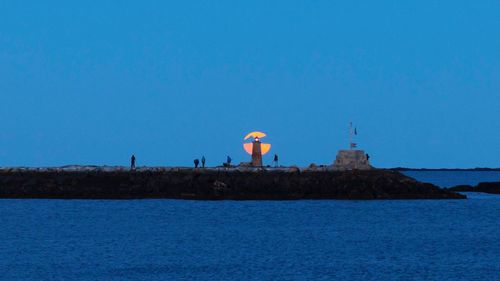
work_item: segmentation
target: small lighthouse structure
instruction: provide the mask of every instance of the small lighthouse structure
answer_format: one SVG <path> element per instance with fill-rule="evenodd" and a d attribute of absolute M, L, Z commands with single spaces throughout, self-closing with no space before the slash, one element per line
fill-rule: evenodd
<path fill-rule="evenodd" d="M 343 171 L 348 170 L 368 170 L 373 169 L 369 162 L 369 156 L 362 150 L 356 149 L 358 144 L 353 142 L 353 138 L 357 135 L 357 130 L 355 127 L 354 130 L 351 121 L 349 129 L 349 150 L 339 150 L 337 154 L 336 158 L 333 164 L 333 170 Z"/>
<path fill-rule="evenodd" d="M 253 142 L 251 143 L 253 144 L 252 149 L 252 160 L 251 162 L 253 167 L 261 167 L 262 165 L 262 152 L 260 139 L 259 137 L 255 137 Z"/>
<path fill-rule="evenodd" d="M 264 132 L 255 131 L 250 133 L 245 136 L 244 140 L 252 140 L 252 142 L 247 142 L 243 143 L 244 150 L 251 156 L 251 162 L 241 163 L 246 166 L 259 167 L 263 167 L 263 161 L 262 156 L 269 152 L 271 148 L 271 144 L 267 143 L 262 143 L 260 139 L 266 136 Z"/>

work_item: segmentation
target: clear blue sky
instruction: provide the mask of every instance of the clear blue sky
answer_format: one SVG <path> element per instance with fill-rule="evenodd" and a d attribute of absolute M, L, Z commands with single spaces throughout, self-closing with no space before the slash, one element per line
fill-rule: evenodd
<path fill-rule="evenodd" d="M 205 155 L 209 165 L 221 164 L 229 154 L 237 162 L 249 160 L 241 145 L 244 135 L 253 130 L 261 130 L 269 134 L 265 140 L 273 144 L 272 153 L 279 153 L 282 164 L 332 163 L 337 150 L 348 146 L 348 125 L 351 120 L 358 126 L 358 144 L 369 153 L 375 166 L 446 167 L 500 167 L 500 1 L 345 1 L 0 1 L 0 166 L 56 166 L 70 164 L 127 165 L 131 154 L 136 153 L 139 165 L 191 165 L 194 158 Z"/>

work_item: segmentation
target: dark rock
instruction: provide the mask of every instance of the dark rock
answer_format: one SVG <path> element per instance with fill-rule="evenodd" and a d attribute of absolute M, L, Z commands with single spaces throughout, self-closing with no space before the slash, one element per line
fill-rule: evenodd
<path fill-rule="evenodd" d="M 475 191 L 489 193 L 496 194 L 500 194 L 500 182 L 481 182 L 475 187 Z"/>
<path fill-rule="evenodd" d="M 448 190 L 456 192 L 481 192 L 495 194 L 500 194 L 500 182 L 482 182 L 475 186 L 465 185 L 460 185 L 449 188 Z"/>
<path fill-rule="evenodd" d="M 84 198 L 95 199 L 108 198 L 117 199 L 150 198 L 213 199 L 255 200 L 266 199 L 280 200 L 299 199 L 464 199 L 466 196 L 429 184 L 419 182 L 396 171 L 386 170 L 351 171 L 301 171 L 295 167 L 294 173 L 287 170 L 257 170 L 239 171 L 222 168 L 217 170 L 191 169 L 142 169 L 134 171 L 104 171 L 100 170 L 84 171 L 48 171 L 18 170 L 14 171 L 0 170 L 0 198 Z"/>

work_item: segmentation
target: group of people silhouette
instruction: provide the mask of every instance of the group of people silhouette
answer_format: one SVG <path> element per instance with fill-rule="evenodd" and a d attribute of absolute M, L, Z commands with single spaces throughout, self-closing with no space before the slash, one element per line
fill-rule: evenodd
<path fill-rule="evenodd" d="M 135 155 L 132 155 L 130 161 L 130 168 L 131 170 L 135 170 L 136 166 L 136 159 Z M 229 156 L 227 156 L 226 163 L 224 163 L 224 166 L 226 166 L 230 167 L 231 166 L 232 158 Z M 205 168 L 206 160 L 205 156 L 202 156 L 201 159 L 201 167 L 204 168 Z M 273 160 L 274 165 L 275 163 L 275 167 L 279 166 L 278 165 L 278 156 L 279 155 L 275 154 Z M 195 168 L 198 168 L 200 164 L 200 159 L 196 158 L 198 159 L 194 159 L 194 164 Z"/>
<path fill-rule="evenodd" d="M 203 156 L 202 155 L 201 162 L 202 168 L 205 168 L 206 160 L 207 159 Z M 224 162 L 224 165 L 230 166 L 232 160 L 230 156 L 227 156 L 227 160 L 225 164 Z M 194 164 L 195 168 L 198 168 L 200 163 L 200 160 L 198 159 L 194 159 Z"/>
<path fill-rule="evenodd" d="M 202 156 L 201 160 L 202 168 L 206 168 L 205 167 L 206 160 L 204 156 Z M 198 167 L 200 163 L 200 160 L 199 159 L 195 159 L 194 162 L 195 168 L 199 168 Z"/>

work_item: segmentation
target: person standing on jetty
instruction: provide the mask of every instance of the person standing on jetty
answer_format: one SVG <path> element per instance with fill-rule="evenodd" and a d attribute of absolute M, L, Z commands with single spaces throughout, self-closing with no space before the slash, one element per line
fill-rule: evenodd
<path fill-rule="evenodd" d="M 135 170 L 136 164 L 136 159 L 135 155 L 132 155 L 131 158 L 131 164 L 130 168 L 131 170 Z"/>
<path fill-rule="evenodd" d="M 205 167 L 206 160 L 204 156 L 202 156 L 201 160 L 202 168 L 206 168 Z"/>
<path fill-rule="evenodd" d="M 273 161 L 276 168 L 277 166 L 278 168 L 278 155 L 276 154 L 275 153 Z"/>
<path fill-rule="evenodd" d="M 200 163 L 199 159 L 194 159 L 195 170 L 197 167 L 198 169 L 199 161 Z"/>

